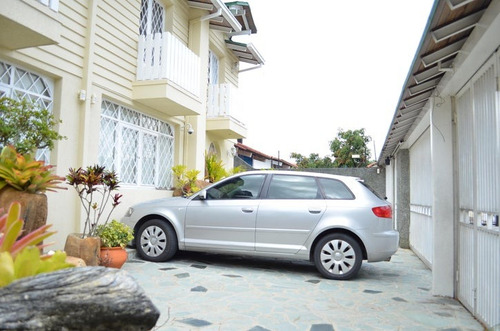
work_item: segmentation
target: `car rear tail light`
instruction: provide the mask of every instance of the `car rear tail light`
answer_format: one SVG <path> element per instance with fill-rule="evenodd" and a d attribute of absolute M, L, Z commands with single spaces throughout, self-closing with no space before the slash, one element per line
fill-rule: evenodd
<path fill-rule="evenodd" d="M 385 218 L 392 218 L 392 210 L 391 206 L 387 205 L 383 206 L 381 206 L 372 208 L 373 213 L 378 217 Z"/>

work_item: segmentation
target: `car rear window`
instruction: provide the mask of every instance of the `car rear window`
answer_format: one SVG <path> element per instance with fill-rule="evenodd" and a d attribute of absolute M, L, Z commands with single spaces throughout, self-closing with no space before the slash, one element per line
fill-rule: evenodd
<path fill-rule="evenodd" d="M 338 180 L 325 178 L 318 178 L 319 181 L 323 189 L 326 199 L 354 199 L 354 196 L 347 186 L 342 182 Z"/>
<path fill-rule="evenodd" d="M 273 175 L 268 192 L 268 199 L 322 199 L 321 193 L 314 177 L 290 175 Z"/>
<path fill-rule="evenodd" d="M 357 181 L 360 183 L 364 186 L 376 196 L 379 198 L 383 200 L 385 200 L 388 198 L 384 197 L 383 197 L 376 191 L 370 186 L 363 181 L 361 180 Z"/>

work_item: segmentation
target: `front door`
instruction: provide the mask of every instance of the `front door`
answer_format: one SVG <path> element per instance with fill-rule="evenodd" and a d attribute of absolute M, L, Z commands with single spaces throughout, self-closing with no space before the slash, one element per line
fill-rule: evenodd
<path fill-rule="evenodd" d="M 198 249 L 203 248 L 227 251 L 255 251 L 255 230 L 257 213 L 259 206 L 259 195 L 266 175 L 243 175 L 232 179 L 224 181 L 218 185 L 208 189 L 205 200 L 193 200 L 187 207 L 185 226 L 185 242 L 186 248 Z"/>

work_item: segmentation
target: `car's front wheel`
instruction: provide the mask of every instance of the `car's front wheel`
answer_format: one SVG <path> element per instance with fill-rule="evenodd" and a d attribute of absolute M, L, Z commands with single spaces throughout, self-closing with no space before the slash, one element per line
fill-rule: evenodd
<path fill-rule="evenodd" d="M 339 233 L 333 233 L 325 236 L 316 244 L 314 254 L 314 263 L 319 272 L 326 278 L 338 280 L 345 280 L 350 279 L 357 274 L 361 266 L 363 257 L 360 245 L 354 238 L 348 235 Z"/>
<path fill-rule="evenodd" d="M 152 219 L 147 221 L 140 227 L 135 240 L 137 252 L 141 258 L 148 261 L 159 262 L 167 261 L 173 257 L 177 251 L 178 246 L 175 232 L 172 226 L 163 220 L 156 219 Z"/>

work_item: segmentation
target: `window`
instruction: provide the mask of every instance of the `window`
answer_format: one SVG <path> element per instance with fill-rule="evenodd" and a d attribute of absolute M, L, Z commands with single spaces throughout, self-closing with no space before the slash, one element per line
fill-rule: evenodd
<path fill-rule="evenodd" d="M 347 188 L 345 184 L 338 180 L 323 178 L 318 178 L 319 181 L 323 189 L 326 199 L 354 199 L 354 196 L 351 191 Z"/>
<path fill-rule="evenodd" d="M 174 147 L 174 132 L 172 127 L 167 123 L 105 100 L 102 103 L 100 139 L 99 144 L 99 163 L 109 169 L 115 170 L 123 184 L 152 187 L 167 189 L 172 186 L 172 176 L 171 169 L 173 165 Z"/>
<path fill-rule="evenodd" d="M 164 25 L 164 10 L 163 6 L 159 4 L 156 0 L 142 0 L 141 7 L 140 17 L 139 34 L 144 36 L 149 34 L 162 33 Z"/>
<path fill-rule="evenodd" d="M 209 51 L 209 55 L 208 76 L 208 80 L 210 85 L 217 85 L 219 80 L 219 60 L 216 54 L 210 50 Z"/>
<path fill-rule="evenodd" d="M 287 175 L 273 175 L 269 188 L 268 195 L 268 199 L 322 199 L 322 197 L 314 177 Z"/>
<path fill-rule="evenodd" d="M 22 69 L 0 61 L 0 97 L 4 96 L 19 100 L 26 99 L 36 104 L 41 108 L 52 110 L 53 102 L 53 82 L 37 74 Z M 49 163 L 50 151 L 48 148 L 37 150 L 36 159 Z"/>
<path fill-rule="evenodd" d="M 241 176 L 224 182 L 214 187 L 210 188 L 207 192 L 207 199 L 215 200 L 226 199 L 257 199 L 263 184 L 265 176 L 263 175 L 249 175 L 247 176 Z"/>

